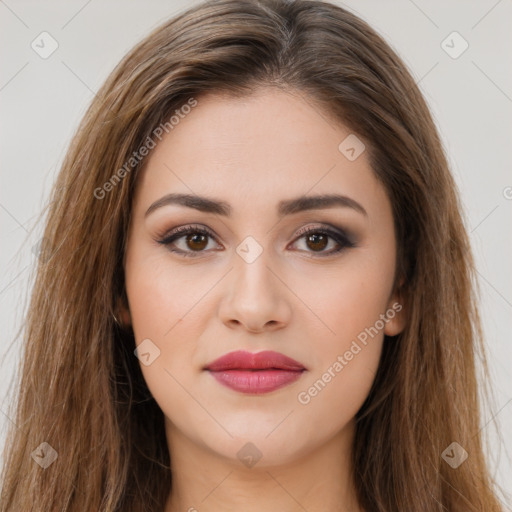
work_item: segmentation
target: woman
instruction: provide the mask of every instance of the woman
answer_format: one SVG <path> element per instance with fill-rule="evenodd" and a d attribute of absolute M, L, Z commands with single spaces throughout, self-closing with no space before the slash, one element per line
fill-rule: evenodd
<path fill-rule="evenodd" d="M 1 510 L 203 511 L 238 510 L 442 511 L 500 511 L 480 439 L 475 356 L 484 354 L 472 283 L 473 264 L 456 189 L 429 109 L 402 61 L 366 23 L 340 7 L 324 2 L 222 0 L 200 4 L 159 27 L 124 57 L 95 97 L 72 142 L 53 192 L 26 329 L 26 344 L 14 427 L 7 440 Z"/>

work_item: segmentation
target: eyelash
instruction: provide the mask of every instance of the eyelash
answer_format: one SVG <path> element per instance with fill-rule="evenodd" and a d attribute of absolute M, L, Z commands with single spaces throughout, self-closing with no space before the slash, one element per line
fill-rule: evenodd
<path fill-rule="evenodd" d="M 184 251 L 180 249 L 174 249 L 169 246 L 174 242 L 190 234 L 201 234 L 210 237 L 216 241 L 216 238 L 210 230 L 201 226 L 195 226 L 191 225 L 184 228 L 179 228 L 170 232 L 157 240 L 158 243 L 166 246 L 172 252 L 185 257 L 197 257 L 205 251 Z M 355 247 L 355 243 L 350 240 L 347 235 L 324 227 L 311 227 L 299 230 L 295 241 L 303 238 L 311 234 L 320 234 L 325 235 L 334 240 L 340 247 L 329 252 L 321 252 L 307 251 L 319 257 L 325 257 L 339 253 L 345 249 Z"/>

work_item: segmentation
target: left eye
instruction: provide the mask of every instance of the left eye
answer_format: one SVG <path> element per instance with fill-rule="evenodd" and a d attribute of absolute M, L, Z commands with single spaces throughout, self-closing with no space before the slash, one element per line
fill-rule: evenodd
<path fill-rule="evenodd" d="M 318 253 L 321 256 L 328 256 L 343 251 L 344 249 L 354 247 L 355 245 L 349 238 L 348 236 L 341 232 L 334 231 L 327 228 L 311 227 L 300 231 L 296 240 L 304 240 L 307 247 L 314 250 L 308 252 Z M 338 247 L 333 250 L 325 251 L 324 250 L 328 244 L 329 238 L 337 244 Z"/>
<path fill-rule="evenodd" d="M 175 230 L 157 242 L 167 246 L 170 251 L 183 256 L 192 257 L 197 255 L 193 253 L 200 253 L 204 252 L 208 245 L 208 237 L 215 240 L 215 236 L 207 229 L 201 226 L 190 226 L 186 228 Z M 309 228 L 304 230 L 296 237 L 296 241 L 304 239 L 306 247 L 312 250 L 304 252 L 316 253 L 322 255 L 328 255 L 340 252 L 344 249 L 350 247 L 354 247 L 354 245 L 345 234 L 334 231 L 324 228 Z M 329 244 L 329 239 L 335 242 L 335 250 L 325 251 L 325 249 Z M 176 247 L 176 242 L 182 239 L 184 239 L 185 248 Z"/>

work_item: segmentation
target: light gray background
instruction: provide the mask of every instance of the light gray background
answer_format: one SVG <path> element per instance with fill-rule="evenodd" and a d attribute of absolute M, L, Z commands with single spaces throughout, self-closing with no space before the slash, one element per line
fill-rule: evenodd
<path fill-rule="evenodd" d="M 382 34 L 405 61 L 416 78 L 434 114 L 462 195 L 478 269 L 482 294 L 481 306 L 496 403 L 485 409 L 481 427 L 490 436 L 492 443 L 489 457 L 499 482 L 508 493 L 512 492 L 512 373 L 509 367 L 512 360 L 512 243 L 512 174 L 510 170 L 512 134 L 512 4 L 510 0 L 458 1 L 445 2 L 441 0 L 351 1 L 339 4 L 360 15 Z M 152 29 L 182 9 L 197 3 L 173 0 L 148 2 L 111 0 L 45 1 L 0 0 L 0 137 L 1 153 L 0 218 L 0 307 L 1 334 L 0 347 L 0 421 L 2 444 L 9 419 L 7 405 L 9 385 L 20 356 L 20 340 L 14 337 L 22 323 L 25 296 L 30 290 L 32 270 L 36 261 L 32 248 L 41 237 L 41 226 L 34 225 L 61 164 L 71 136 L 92 98 L 113 67 L 129 49 Z M 49 58 L 43 60 L 30 46 L 42 31 L 48 31 L 60 46 Z M 455 60 L 446 53 L 440 43 L 455 30 L 469 43 L 469 48 Z M 493 429 L 492 418 L 496 418 L 506 444 L 500 443 Z M 458 49 L 460 42 L 447 43 Z"/>

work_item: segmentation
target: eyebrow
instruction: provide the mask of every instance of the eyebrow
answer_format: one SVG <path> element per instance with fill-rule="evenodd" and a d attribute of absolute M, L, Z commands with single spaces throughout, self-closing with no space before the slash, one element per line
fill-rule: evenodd
<path fill-rule="evenodd" d="M 293 199 L 279 201 L 277 210 L 279 216 L 283 216 L 309 210 L 324 209 L 335 207 L 346 207 L 351 208 L 366 216 L 368 215 L 363 206 L 353 199 L 344 195 L 332 194 L 322 194 L 324 195 L 306 196 L 301 196 Z M 216 214 L 228 217 L 231 216 L 232 210 L 231 206 L 227 202 L 191 194 L 186 194 L 170 193 L 153 202 L 144 215 L 146 217 L 159 208 L 168 205 L 177 205 L 195 209 L 203 212 Z"/>

